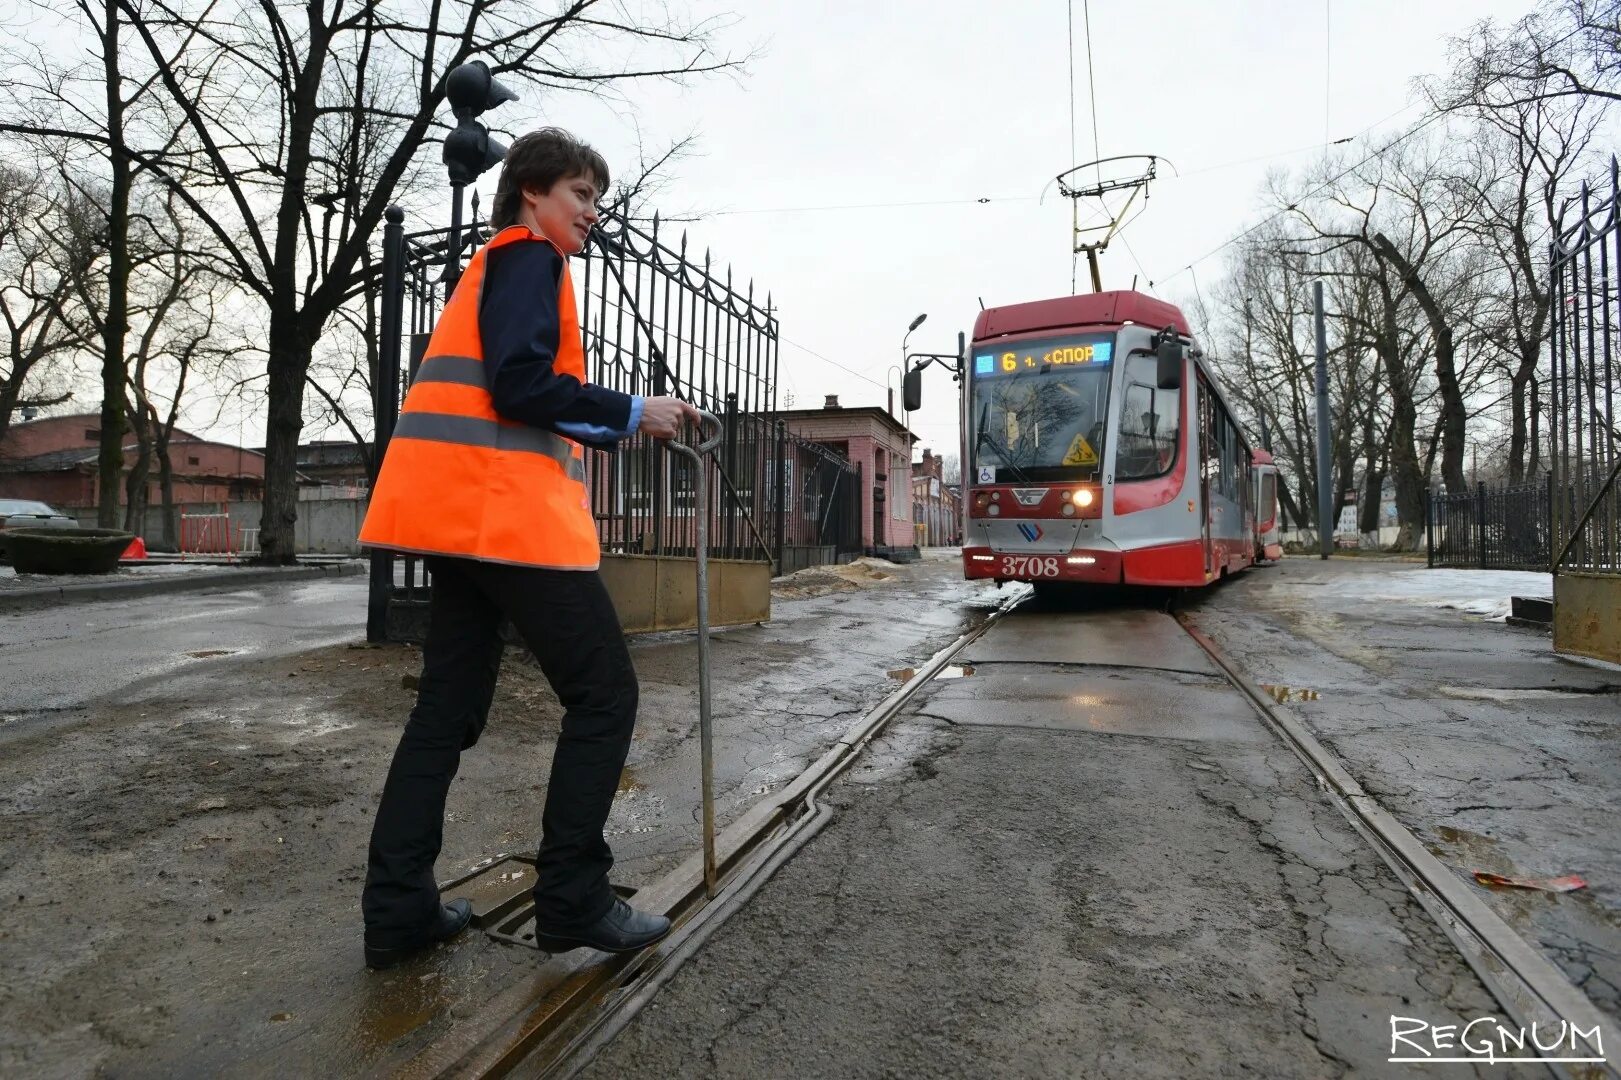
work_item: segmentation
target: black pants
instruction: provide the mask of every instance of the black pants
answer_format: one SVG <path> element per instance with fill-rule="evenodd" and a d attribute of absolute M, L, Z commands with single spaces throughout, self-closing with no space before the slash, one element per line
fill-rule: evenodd
<path fill-rule="evenodd" d="M 502 655 L 500 627 L 504 615 L 532 651 L 565 710 L 554 756 L 543 816 L 535 892 L 537 925 L 546 930 L 584 927 L 604 915 L 614 900 L 607 876 L 614 860 L 603 833 L 631 741 L 638 699 L 637 679 L 615 610 L 598 573 L 513 567 L 454 558 L 428 558 L 432 581 L 431 615 L 417 700 L 392 761 L 371 838 L 362 905 L 368 942 L 383 948 L 410 941 L 437 915 L 439 899 L 433 868 L 441 847 L 445 800 L 462 751 L 476 743 L 488 718 Z"/>

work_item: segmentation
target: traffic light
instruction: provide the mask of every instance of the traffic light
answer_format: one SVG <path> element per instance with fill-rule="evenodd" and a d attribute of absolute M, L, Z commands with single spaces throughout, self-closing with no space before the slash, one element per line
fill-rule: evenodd
<path fill-rule="evenodd" d="M 444 140 L 442 159 L 448 168 L 451 185 L 466 185 L 504 158 L 507 147 L 489 135 L 487 127 L 476 119 L 482 112 L 518 98 L 515 92 L 493 79 L 487 64 L 482 61 L 470 61 L 455 68 L 446 77 L 446 91 L 457 125 Z"/>

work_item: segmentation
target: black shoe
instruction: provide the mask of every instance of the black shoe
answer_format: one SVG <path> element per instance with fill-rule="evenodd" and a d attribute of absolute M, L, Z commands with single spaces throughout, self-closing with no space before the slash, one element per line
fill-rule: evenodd
<path fill-rule="evenodd" d="M 437 918 L 422 935 L 401 945 L 386 947 L 375 946 L 368 942 L 365 946 L 365 961 L 368 968 L 383 969 L 394 966 L 418 952 L 456 935 L 466 928 L 472 917 L 472 908 L 469 899 L 461 898 L 441 907 Z"/>
<path fill-rule="evenodd" d="M 582 929 L 557 933 L 545 933 L 537 926 L 535 937 L 538 948 L 553 954 L 566 952 L 576 948 L 591 948 L 612 953 L 634 952 L 660 940 L 671 931 L 671 923 L 668 918 L 638 911 L 616 897 L 610 910 L 598 921 Z"/>

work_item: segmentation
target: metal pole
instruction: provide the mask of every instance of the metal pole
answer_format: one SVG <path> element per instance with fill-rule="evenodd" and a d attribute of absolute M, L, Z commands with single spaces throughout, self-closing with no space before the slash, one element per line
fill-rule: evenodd
<path fill-rule="evenodd" d="M 1329 520 L 1333 505 L 1327 363 L 1326 324 L 1322 280 L 1317 280 L 1313 286 L 1316 347 L 1316 409 L 1320 558 L 1327 559 L 1333 552 L 1333 525 Z"/>
<path fill-rule="evenodd" d="M 445 298 L 448 302 L 459 280 L 462 269 L 460 260 L 461 232 L 464 185 L 453 181 L 451 185 L 452 191 L 452 205 L 451 222 L 447 236 L 445 256 L 445 267 L 441 278 L 445 283 Z"/>
<path fill-rule="evenodd" d="M 374 386 L 374 433 L 371 484 L 374 488 L 399 410 L 400 363 L 403 328 L 404 247 L 403 212 L 398 206 L 389 206 L 385 212 L 379 323 L 378 369 Z M 375 549 L 370 556 L 367 623 L 367 641 L 385 642 L 388 604 L 393 587 L 393 555 Z"/>
<path fill-rule="evenodd" d="M 669 442 L 670 449 L 688 458 L 693 464 L 694 478 L 696 546 L 695 550 L 697 635 L 699 659 L 699 698 L 701 749 L 701 786 L 703 845 L 703 862 L 706 897 L 713 899 L 717 890 L 717 868 L 713 788 L 713 737 L 711 717 L 710 676 L 709 603 L 707 552 L 709 506 L 707 479 L 704 458 L 720 444 L 722 437 L 720 421 L 711 414 L 703 411 L 699 434 L 701 439 L 703 423 L 716 429 L 712 437 L 694 448 L 674 441 Z"/>
<path fill-rule="evenodd" d="M 784 561 L 787 485 L 786 440 L 786 423 L 779 418 L 775 423 L 776 449 L 776 474 L 774 484 L 776 489 L 774 530 L 775 534 L 775 574 L 779 576 L 784 573 Z"/>
<path fill-rule="evenodd" d="M 1487 541 L 1486 518 L 1487 506 L 1486 487 L 1485 482 L 1477 482 L 1475 513 L 1476 543 L 1479 569 L 1487 569 Z"/>
<path fill-rule="evenodd" d="M 1544 487 L 1545 506 L 1544 511 L 1544 523 L 1547 539 L 1548 566 L 1550 574 L 1556 570 L 1553 560 L 1555 548 L 1554 531 L 1554 494 L 1553 475 L 1551 471 L 1545 476 Z"/>
<path fill-rule="evenodd" d="M 1435 506 L 1432 492 L 1427 488 L 1423 491 L 1423 499 L 1427 555 L 1427 568 L 1435 568 L 1434 522 Z"/>

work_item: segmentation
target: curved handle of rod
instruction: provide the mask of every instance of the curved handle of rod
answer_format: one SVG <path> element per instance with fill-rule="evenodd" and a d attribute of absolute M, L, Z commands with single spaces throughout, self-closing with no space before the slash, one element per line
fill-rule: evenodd
<path fill-rule="evenodd" d="M 715 415 L 703 410 L 698 410 L 700 416 L 699 433 L 701 439 L 705 426 L 712 428 L 713 434 L 707 439 L 703 439 L 695 448 L 672 439 L 668 444 L 669 448 L 695 459 L 700 458 L 714 451 L 721 443 L 723 436 L 721 421 Z"/>

